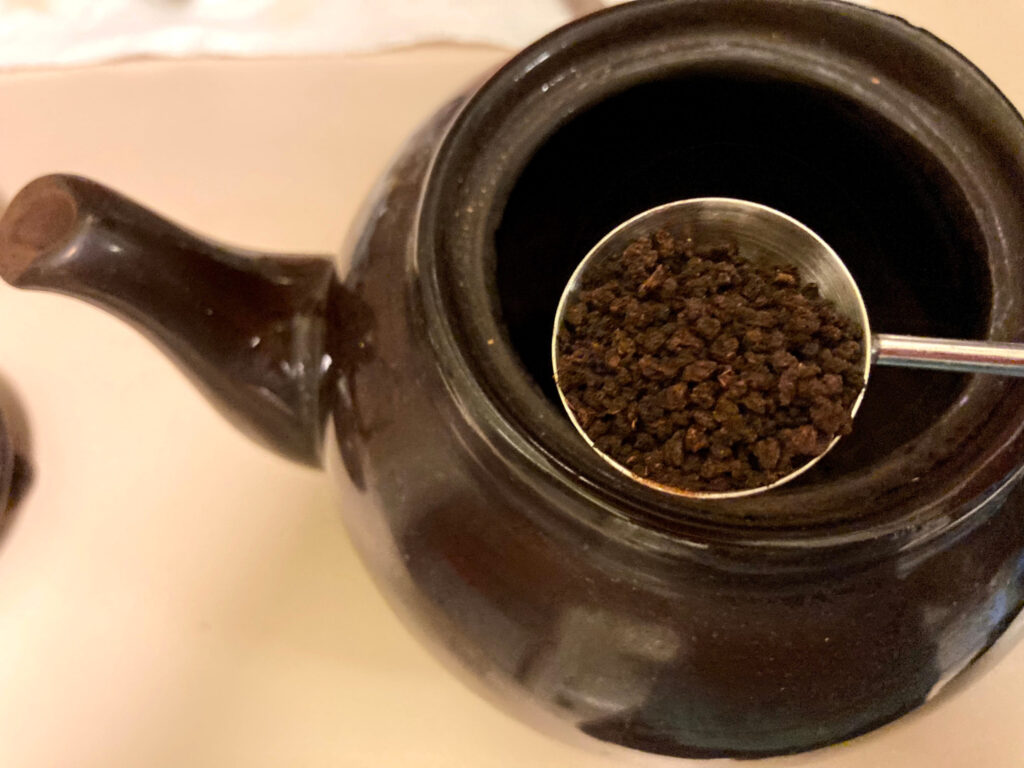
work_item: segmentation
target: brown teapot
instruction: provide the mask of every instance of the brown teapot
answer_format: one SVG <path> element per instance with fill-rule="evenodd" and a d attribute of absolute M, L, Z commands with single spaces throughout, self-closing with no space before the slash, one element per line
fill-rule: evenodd
<path fill-rule="evenodd" d="M 919 705 L 991 646 L 1024 602 L 1023 383 L 991 377 L 881 370 L 874 374 L 853 434 L 801 481 L 755 498 L 708 504 L 665 497 L 614 472 L 577 435 L 558 404 L 546 353 L 555 304 L 575 263 L 612 226 L 660 202 L 702 196 L 736 197 L 768 204 L 808 224 L 844 255 L 875 321 L 895 333 L 1016 340 L 1024 335 L 1024 122 L 986 77 L 944 43 L 895 17 L 833 0 L 640 0 L 575 21 L 524 50 L 478 88 L 443 107 L 412 139 L 378 185 L 357 228 L 351 271 L 341 276 L 327 258 L 276 256 L 224 247 L 190 233 L 107 188 L 77 176 L 48 176 L 26 186 L 0 219 L 0 276 L 15 286 L 67 293 L 111 310 L 158 343 L 229 418 L 257 439 L 291 459 L 330 469 L 339 489 L 339 509 L 367 565 L 397 611 L 489 698 L 533 723 L 651 752 L 693 757 L 760 756 L 810 749 L 868 731 Z"/>

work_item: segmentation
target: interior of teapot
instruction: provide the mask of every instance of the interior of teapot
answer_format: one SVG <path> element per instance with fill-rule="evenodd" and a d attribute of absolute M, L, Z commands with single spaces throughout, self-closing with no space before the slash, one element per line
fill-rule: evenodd
<path fill-rule="evenodd" d="M 842 256 L 863 291 L 875 331 L 958 338 L 983 338 L 989 316 L 991 283 L 978 226 L 950 175 L 908 137 L 894 132 L 869 111 L 819 89 L 780 81 L 696 72 L 689 76 L 641 85 L 613 97 L 572 118 L 539 148 L 512 186 L 495 238 L 497 289 L 510 343 L 550 400 L 557 403 L 548 347 L 554 313 L 563 287 L 578 262 L 607 231 L 641 211 L 669 201 L 716 196 L 751 200 L 786 212 L 819 233 Z M 919 434 L 961 396 L 967 377 L 943 373 L 876 368 L 852 438 L 842 442 L 803 483 L 812 483 L 866 466 Z"/>
<path fill-rule="evenodd" d="M 1020 119 L 990 83 L 955 52 L 898 19 L 828 2 L 807 2 L 795 10 L 776 3 L 695 3 L 639 3 L 631 18 L 577 25 L 527 50 L 484 88 L 463 113 L 440 154 L 425 206 L 424 230 L 448 291 L 449 309 L 467 358 L 504 417 L 576 475 L 613 490 L 650 514 L 679 517 L 680 511 L 612 476 L 575 433 L 557 403 L 549 356 L 552 322 L 560 293 L 576 264 L 604 234 L 630 216 L 658 204 L 699 196 L 738 197 L 775 207 L 813 228 L 842 256 L 862 290 L 874 331 L 951 337 L 1016 339 L 1024 327 L 1024 315 L 1016 300 L 1024 280 L 1014 253 L 1024 250 L 1024 175 L 1012 155 L 1024 132 Z M 995 478 L 1012 467 L 994 464 L 993 449 L 1024 413 L 1023 385 L 994 377 L 879 369 L 874 372 L 852 435 L 801 481 L 749 503 L 733 501 L 723 515 L 743 518 L 745 524 L 862 525 L 866 518 L 894 519 L 937 499 L 966 498 L 961 480 L 987 465 Z M 699 505 L 688 505 L 686 514 L 703 514 Z"/>

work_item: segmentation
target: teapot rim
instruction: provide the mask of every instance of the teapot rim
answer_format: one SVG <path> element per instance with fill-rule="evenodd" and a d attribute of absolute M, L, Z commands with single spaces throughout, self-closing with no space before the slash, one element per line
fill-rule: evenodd
<path fill-rule="evenodd" d="M 441 219 L 474 231 L 478 247 L 493 230 L 503 202 L 501 197 L 523 166 L 515 167 L 506 144 L 499 146 L 478 139 L 503 116 L 506 120 L 537 95 L 541 86 L 590 77 L 595 93 L 559 104 L 560 111 L 515 127 L 520 150 L 529 143 L 536 149 L 564 120 L 618 88 L 630 87 L 625 74 L 600 63 L 600 46 L 624 28 L 652 23 L 660 14 L 741 14 L 746 6 L 768 7 L 783 28 L 792 14 L 815 13 L 839 23 L 867 28 L 881 39 L 895 40 L 928 60 L 918 66 L 944 68 L 969 85 L 971 105 L 990 118 L 993 144 L 1024 146 L 1024 123 L 1016 109 L 985 75 L 947 43 L 893 15 L 838 0 L 743 0 L 726 4 L 716 0 L 645 0 L 604 10 L 557 30 L 515 56 L 480 88 L 459 111 L 435 156 L 421 203 L 416 242 L 418 263 L 431 277 L 420 281 L 430 334 L 439 353 L 450 359 L 444 367 L 452 388 L 477 424 L 486 429 L 498 452 L 531 478 L 608 513 L 685 543 L 716 538 L 746 547 L 836 547 L 864 541 L 889 540 L 901 548 L 922 543 L 972 517 L 985 501 L 1019 480 L 1022 468 L 1007 460 L 1007 442 L 984 456 L 972 477 L 973 493 L 962 498 L 955 513 L 944 507 L 941 526 L 928 524 L 936 509 L 920 499 L 901 512 L 871 515 L 838 525 L 832 520 L 817 526 L 807 518 L 752 528 L 736 514 L 717 514 L 714 509 L 660 498 L 623 486 L 623 480 L 603 466 L 580 441 L 569 447 L 557 420 L 565 419 L 537 389 L 501 333 L 494 296 L 487 292 L 487 269 L 493 270 L 493 253 L 482 247 L 490 266 L 461 273 L 439 244 L 447 235 Z M 459 205 L 451 205 L 451 182 L 484 158 L 493 164 L 479 191 L 462 192 Z M 768 50 L 771 65 L 780 69 L 811 66 L 783 46 Z M 849 60 L 837 61 L 830 72 L 850 86 Z M 482 360 L 501 368 L 496 376 L 481 375 Z M 788 503 L 799 505 L 800 489 L 787 492 Z M 665 67 L 674 52 L 670 47 L 659 50 Z M 466 164 L 466 147 L 474 158 Z"/>

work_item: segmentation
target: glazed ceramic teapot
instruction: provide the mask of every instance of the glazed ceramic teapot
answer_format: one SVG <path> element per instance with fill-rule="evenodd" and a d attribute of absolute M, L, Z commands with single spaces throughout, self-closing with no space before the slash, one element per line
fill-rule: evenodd
<path fill-rule="evenodd" d="M 1024 123 L 986 78 L 943 43 L 896 18 L 831 0 L 642 0 L 576 21 L 525 50 L 477 89 L 442 108 L 409 143 L 375 190 L 352 240 L 352 268 L 342 276 L 327 258 L 271 256 L 227 248 L 190 233 L 108 189 L 81 177 L 53 176 L 34 181 L 12 201 L 0 223 L 0 276 L 16 286 L 65 292 L 108 308 L 155 340 L 237 425 L 289 458 L 330 469 L 339 490 L 339 510 L 379 587 L 419 636 L 489 699 L 541 728 L 671 755 L 750 757 L 809 749 L 863 733 L 921 704 L 994 642 L 1023 604 L 1024 494 L 1020 488 L 1024 382 L 885 369 L 874 375 L 854 433 L 800 482 L 752 499 L 713 504 L 686 502 L 638 486 L 608 467 L 577 435 L 558 404 L 547 356 L 555 303 L 575 264 L 603 234 L 635 213 L 666 201 L 702 196 L 736 197 L 766 203 L 806 223 L 842 254 L 862 289 L 873 320 L 894 333 L 1021 340 L 1024 324 Z"/>

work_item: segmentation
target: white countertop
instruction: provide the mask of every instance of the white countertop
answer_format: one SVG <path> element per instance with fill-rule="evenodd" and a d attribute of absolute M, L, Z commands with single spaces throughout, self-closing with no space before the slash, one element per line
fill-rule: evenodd
<path fill-rule="evenodd" d="M 15 389 L 28 417 L 37 478 L 0 547 L 0 766 L 7 768 L 252 768 L 597 766 L 686 763 L 587 753 L 533 732 L 476 698 L 415 643 L 386 607 L 350 548 L 325 477 L 272 456 L 231 429 L 154 348 L 123 324 L 79 302 L 0 286 L 0 386 Z M 505 58 L 506 52 L 480 48 L 430 47 L 372 56 L 256 61 L 134 62 L 76 70 L 0 75 L 0 204 L 36 175 L 62 170 L 92 176 L 217 239 L 269 250 L 316 253 L 334 251 L 371 184 L 412 128 L 458 88 Z M 872 735 L 821 752 L 762 763 L 767 766 L 946 768 L 1019 768 L 1024 759 L 1024 648 L 1006 643 L 953 694 Z M 1024 104 L 1024 69 L 1018 65 L 1024 6 L 1019 0 L 880 0 L 874 4 L 901 13 L 952 42 L 983 68 L 1017 104 Z"/>

